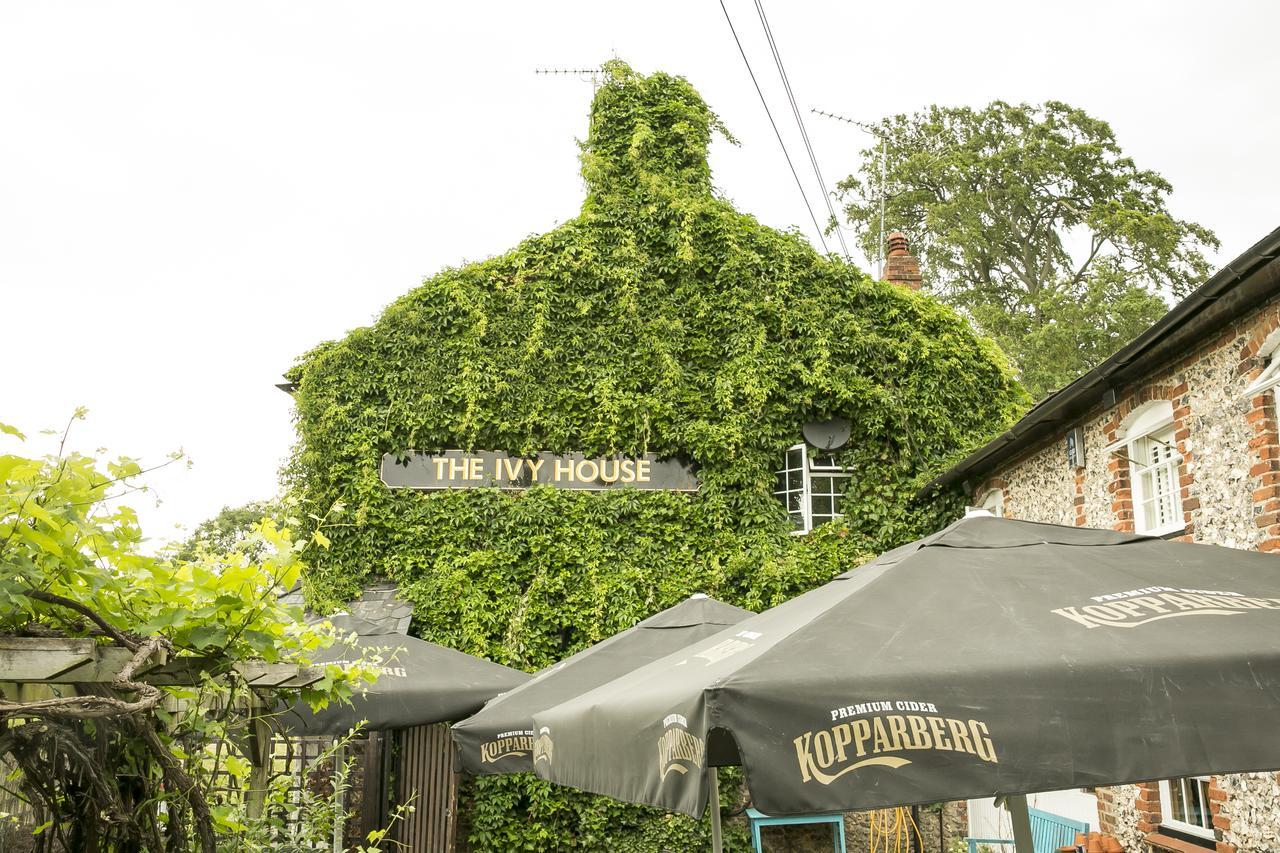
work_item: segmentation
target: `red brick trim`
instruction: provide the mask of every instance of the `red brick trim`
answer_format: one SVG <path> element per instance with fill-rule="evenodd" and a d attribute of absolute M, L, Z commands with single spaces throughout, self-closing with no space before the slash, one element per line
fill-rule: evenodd
<path fill-rule="evenodd" d="M 1113 834 L 1117 831 L 1118 824 L 1115 809 L 1115 789 L 1108 787 L 1100 787 L 1095 789 L 1099 828 L 1102 833 Z"/>
<path fill-rule="evenodd" d="M 1147 782 L 1138 784 L 1139 789 L 1136 802 L 1136 809 L 1138 813 L 1138 821 L 1136 829 L 1144 834 L 1158 831 L 1162 818 L 1160 799 L 1159 782 Z"/>
<path fill-rule="evenodd" d="M 995 476 L 979 484 L 970 498 L 975 501 L 982 499 L 991 491 L 996 489 L 1001 490 L 1003 513 L 1006 517 L 1010 517 L 1010 494 L 1006 480 L 1000 476 Z"/>
<path fill-rule="evenodd" d="M 1118 442 L 1126 418 L 1135 411 L 1148 403 L 1168 400 L 1172 405 L 1175 442 L 1180 456 L 1179 475 L 1180 497 L 1184 515 L 1185 534 L 1179 539 L 1190 540 L 1195 529 L 1191 513 L 1199 507 L 1198 499 L 1192 495 L 1194 463 L 1187 441 L 1190 437 L 1189 421 L 1191 413 L 1189 389 L 1186 382 L 1180 379 L 1176 382 L 1151 382 L 1139 387 L 1112 410 L 1110 419 L 1102 426 L 1108 445 Z M 1134 505 L 1129 461 L 1113 453 L 1107 464 L 1114 530 L 1134 532 L 1136 528 L 1136 509 Z"/>
<path fill-rule="evenodd" d="M 1255 479 L 1252 508 L 1255 523 L 1265 534 L 1257 549 L 1264 551 L 1280 551 L 1280 436 L 1277 429 L 1277 417 L 1274 394 L 1268 391 L 1251 397 L 1248 401 L 1248 409 L 1245 419 L 1252 429 L 1248 444 L 1253 464 L 1248 474 Z M 1262 318 L 1241 350 L 1237 373 L 1249 381 L 1253 380 L 1265 369 L 1268 353 L 1262 353 L 1262 346 L 1280 326 L 1280 316 L 1271 314 Z"/>
<path fill-rule="evenodd" d="M 1075 469 L 1073 502 L 1075 514 L 1074 519 L 1075 526 L 1080 527 L 1087 526 L 1084 489 L 1085 481 L 1085 468 L 1079 467 Z"/>
<path fill-rule="evenodd" d="M 1216 853 L 1236 853 L 1236 846 L 1223 840 L 1223 834 L 1229 831 L 1231 826 L 1229 817 L 1223 813 L 1223 806 L 1228 800 L 1228 793 L 1218 785 L 1219 777 L 1214 776 L 1210 778 L 1208 792 L 1209 805 L 1216 838 Z"/>

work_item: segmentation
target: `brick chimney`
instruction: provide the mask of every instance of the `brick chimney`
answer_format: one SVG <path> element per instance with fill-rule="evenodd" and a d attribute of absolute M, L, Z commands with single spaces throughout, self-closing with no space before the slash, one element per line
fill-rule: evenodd
<path fill-rule="evenodd" d="M 887 256 L 882 278 L 887 281 L 914 290 L 919 290 L 922 283 L 918 259 L 909 252 L 908 241 L 904 234 L 894 231 L 887 238 Z"/>

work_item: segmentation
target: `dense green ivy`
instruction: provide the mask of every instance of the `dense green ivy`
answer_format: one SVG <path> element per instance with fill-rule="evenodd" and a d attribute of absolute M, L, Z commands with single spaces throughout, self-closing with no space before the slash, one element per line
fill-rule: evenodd
<path fill-rule="evenodd" d="M 800 235 L 767 228 L 713 193 L 706 150 L 720 122 L 686 80 L 660 73 L 645 77 L 613 61 L 596 96 L 582 161 L 589 192 L 580 216 L 493 259 L 443 271 L 391 305 L 374 325 L 312 350 L 293 368 L 300 439 L 289 473 L 306 508 L 318 516 L 336 500 L 347 504 L 349 524 L 325 528 L 333 542 L 307 578 L 313 602 L 339 602 L 372 575 L 394 578 L 415 606 L 415 631 L 430 639 L 531 671 L 551 663 L 699 590 L 751 608 L 768 607 L 832 577 L 872 553 L 927 532 L 956 507 L 952 503 L 916 504 L 912 497 L 929 473 L 1011 420 L 1026 403 L 1001 354 L 949 309 L 922 295 L 873 280 L 839 259 L 819 256 Z M 521 493 L 475 490 L 427 494 L 388 490 L 377 477 L 382 453 L 446 448 L 679 455 L 695 462 L 703 485 L 697 495 L 630 491 L 583 493 L 540 487 Z M 607 829 L 612 849 L 691 849 L 703 829 L 681 818 L 548 789 L 526 778 L 477 782 L 469 808 L 470 839 L 479 850 L 600 850 Z M 771 492 L 775 467 L 806 421 L 839 415 L 851 420 L 853 434 L 841 460 L 854 470 L 845 504 L 846 520 L 798 538 Z"/>

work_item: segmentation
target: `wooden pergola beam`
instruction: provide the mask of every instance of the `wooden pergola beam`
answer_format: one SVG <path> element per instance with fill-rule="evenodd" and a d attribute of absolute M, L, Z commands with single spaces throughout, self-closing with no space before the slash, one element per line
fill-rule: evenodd
<path fill-rule="evenodd" d="M 0 641 L 0 681 L 24 682 L 53 680 L 68 672 L 94 662 L 96 658 L 95 649 L 96 643 L 91 639 L 74 639 L 31 637 L 2 637 Z"/>
<path fill-rule="evenodd" d="M 132 657 L 133 652 L 118 646 L 101 646 L 91 639 L 0 637 L 0 682 L 29 683 L 91 683 L 110 684 Z M 235 664 L 233 668 L 255 689 L 297 689 L 316 683 L 324 677 L 323 667 L 250 661 Z M 178 657 L 165 662 L 155 662 L 140 670 L 135 677 L 158 686 L 195 685 L 215 667 L 213 660 L 197 657 Z"/>

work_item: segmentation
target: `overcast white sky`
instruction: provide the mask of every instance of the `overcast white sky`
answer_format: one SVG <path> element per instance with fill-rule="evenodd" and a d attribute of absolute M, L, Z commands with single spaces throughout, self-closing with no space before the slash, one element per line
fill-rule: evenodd
<path fill-rule="evenodd" d="M 150 536 L 167 539 L 228 505 L 270 496 L 293 438 L 290 398 L 273 386 L 299 353 L 374 319 L 389 302 L 441 268 L 493 255 L 576 214 L 582 195 L 574 140 L 584 134 L 591 84 L 576 79 L 535 76 L 534 68 L 591 66 L 616 54 L 641 71 L 663 70 L 688 76 L 741 140 L 740 148 L 717 143 L 712 161 L 717 185 L 736 205 L 775 226 L 805 225 L 808 218 L 715 0 L 691 2 L 416 3 L 248 2 L 191 3 L 9 2 L 0 3 L 0 336 L 5 354 L 0 419 L 28 430 L 61 425 L 78 404 L 91 409 L 75 443 L 155 460 L 184 447 L 195 464 L 153 478 L 161 502 L 135 500 Z M 1217 230 L 1225 263 L 1280 223 L 1278 4 L 1271 2 L 873 3 L 764 1 L 799 103 L 870 120 L 928 105 L 1062 99 L 1111 122 L 1126 153 L 1174 183 L 1173 212 Z M 750 1 L 725 0 L 792 150 L 803 157 Z M 843 125 L 806 115 L 821 167 L 831 182 L 853 171 L 866 137 Z"/>

